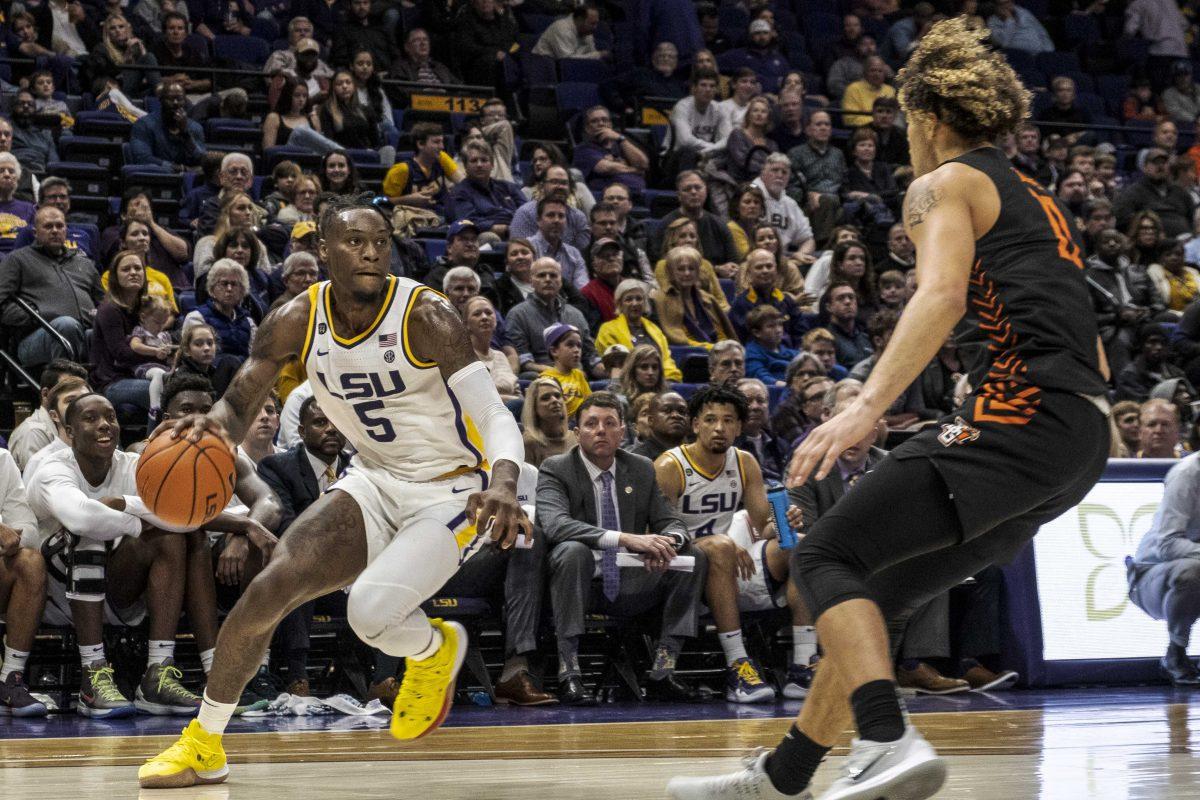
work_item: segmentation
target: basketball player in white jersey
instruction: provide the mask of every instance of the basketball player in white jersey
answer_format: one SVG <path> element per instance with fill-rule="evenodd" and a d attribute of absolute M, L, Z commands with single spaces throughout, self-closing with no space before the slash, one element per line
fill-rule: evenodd
<path fill-rule="evenodd" d="M 466 649 L 466 634 L 458 624 L 428 619 L 419 608 L 489 536 L 496 546 L 511 548 L 519 532 L 531 536 L 529 523 L 515 496 L 524 450 L 517 423 L 504 406 L 484 365 L 478 361 L 459 315 L 444 297 L 413 281 L 388 274 L 392 229 L 382 211 L 365 201 L 339 199 L 323 210 L 317 247 L 331 277 L 268 316 L 259 329 L 249 357 L 211 412 L 179 420 L 168 435 L 198 439 L 206 429 L 238 442 L 260 410 L 281 368 L 293 357 L 302 359 L 320 406 L 357 451 L 348 472 L 294 522 L 264 570 L 250 584 L 220 630 L 215 660 L 199 714 L 175 744 L 140 768 L 141 787 L 178 787 L 225 781 L 228 771 L 220 738 L 243 688 L 254 673 L 280 619 L 303 602 L 349 585 L 348 619 L 361 639 L 390 655 L 408 658 L 405 676 L 395 703 L 391 729 L 396 738 L 414 739 L 432 732 L 446 716 Z"/>
<path fill-rule="evenodd" d="M 784 597 L 799 602 L 795 589 L 787 589 L 788 555 L 778 547 L 776 528 L 771 516 L 760 466 L 752 455 L 732 446 L 748 413 L 744 396 L 730 387 L 709 385 L 696 392 L 689 401 L 689 412 L 695 441 L 664 452 L 655 463 L 657 480 L 668 501 L 674 504 L 695 542 L 708 555 L 709 569 L 706 581 L 706 600 L 714 618 L 728 666 L 726 700 L 747 704 L 774 700 L 775 690 L 762 680 L 759 669 L 744 648 L 739 611 L 773 609 Z M 742 524 L 741 544 L 730 537 L 737 511 L 744 506 L 750 525 Z M 791 506 L 788 521 L 798 530 L 802 521 L 799 509 Z M 789 693 L 808 688 L 805 682 Z"/>

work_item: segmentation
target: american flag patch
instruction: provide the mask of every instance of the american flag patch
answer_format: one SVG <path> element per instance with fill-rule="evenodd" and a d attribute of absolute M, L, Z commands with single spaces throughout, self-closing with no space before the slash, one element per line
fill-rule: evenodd
<path fill-rule="evenodd" d="M 393 333 L 383 334 L 379 335 L 378 339 L 379 345 L 382 348 L 398 346 L 398 334 L 394 332 Z"/>

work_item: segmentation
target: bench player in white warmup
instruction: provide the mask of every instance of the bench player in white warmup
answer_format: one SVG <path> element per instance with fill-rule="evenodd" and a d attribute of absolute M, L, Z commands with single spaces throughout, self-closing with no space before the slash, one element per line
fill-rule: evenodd
<path fill-rule="evenodd" d="M 338 200 L 321 214 L 318 247 L 331 276 L 268 317 L 259 329 L 249 357 L 211 413 L 181 419 L 170 434 L 198 439 L 205 429 L 239 442 L 261 407 L 281 368 L 292 356 L 301 358 L 321 407 L 357 450 L 347 474 L 295 521 L 263 572 L 250 584 L 222 627 L 201 710 L 176 743 L 139 769 L 141 787 L 175 788 L 224 781 L 228 773 L 221 737 L 245 684 L 254 674 L 280 619 L 303 602 L 350 585 L 347 618 L 361 639 L 391 655 L 408 658 L 405 677 L 395 703 L 390 731 L 399 739 L 414 739 L 432 732 L 446 716 L 466 647 L 466 633 L 458 624 L 427 618 L 420 608 L 489 537 L 498 547 L 511 547 L 520 532 L 531 535 L 529 522 L 516 500 L 516 484 L 525 452 L 518 426 L 501 401 L 454 308 L 444 297 L 413 281 L 388 274 L 392 228 L 379 209 L 363 201 Z"/>

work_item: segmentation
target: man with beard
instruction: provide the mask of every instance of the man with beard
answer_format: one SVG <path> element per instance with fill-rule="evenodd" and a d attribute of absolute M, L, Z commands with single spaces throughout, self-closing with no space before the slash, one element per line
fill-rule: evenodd
<path fill-rule="evenodd" d="M 17 156 L 24 168 L 38 174 L 43 174 L 48 164 L 59 160 L 53 137 L 49 129 L 37 125 L 34 120 L 36 109 L 35 100 L 31 92 L 22 89 L 17 94 L 12 106 L 12 153 Z"/>
<path fill-rule="evenodd" d="M 890 269 L 895 269 L 905 273 L 915 267 L 915 249 L 904 228 L 903 223 L 897 223 L 889 230 L 886 242 L 887 252 L 885 261 L 877 267 L 876 271 L 878 275 Z"/>
<path fill-rule="evenodd" d="M 659 393 L 651 400 L 648 415 L 651 435 L 630 448 L 630 452 L 655 460 L 663 453 L 682 444 L 688 434 L 688 416 L 687 403 L 681 395 L 673 391 Z"/>
<path fill-rule="evenodd" d="M 199 123 L 189 118 L 186 112 L 186 91 L 182 82 L 174 79 L 164 81 L 160 96 L 160 110 L 149 113 L 134 124 L 130 134 L 130 149 L 134 163 L 159 165 L 181 172 L 190 167 L 198 167 L 206 152 L 203 129 Z"/>

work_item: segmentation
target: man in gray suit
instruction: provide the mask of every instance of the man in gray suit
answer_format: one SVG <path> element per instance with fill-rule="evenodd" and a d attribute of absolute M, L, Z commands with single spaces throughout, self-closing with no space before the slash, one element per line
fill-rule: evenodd
<path fill-rule="evenodd" d="M 651 460 L 618 449 L 626 434 L 620 399 L 605 390 L 589 396 L 578 409 L 578 445 L 566 453 L 543 461 L 538 481 L 535 536 L 546 536 L 552 605 L 559 650 L 559 700 L 566 705 L 593 704 L 595 699 L 582 683 L 578 657 L 578 641 L 584 630 L 584 616 L 589 608 L 626 617 L 662 607 L 662 628 L 645 692 L 653 699 L 694 702 L 699 693 L 674 679 L 674 665 L 684 639 L 696 636 L 699 605 L 708 566 L 702 553 L 692 546 L 687 530 L 658 488 Z M 677 554 L 695 557 L 694 571 L 669 570 L 668 565 Z M 640 555 L 645 566 L 619 568 L 616 563 L 618 552 Z"/>
<path fill-rule="evenodd" d="M 901 659 L 897 669 L 897 681 L 903 687 L 924 694 L 949 694 L 968 691 L 971 686 L 964 680 L 947 678 L 922 659 L 950 656 L 949 629 L 949 595 L 944 594 L 931 601 L 913 614 L 906 624 L 894 626 L 891 632 L 893 645 Z M 873 445 L 877 434 L 873 432 L 841 454 L 837 466 L 825 478 L 818 480 L 812 476 L 804 485 L 788 490 L 792 502 L 801 509 L 809 525 L 831 509 L 856 482 L 886 457 L 887 452 Z M 854 399 L 854 395 L 839 398 L 836 388 L 827 395 L 826 404 L 835 415 Z"/>

